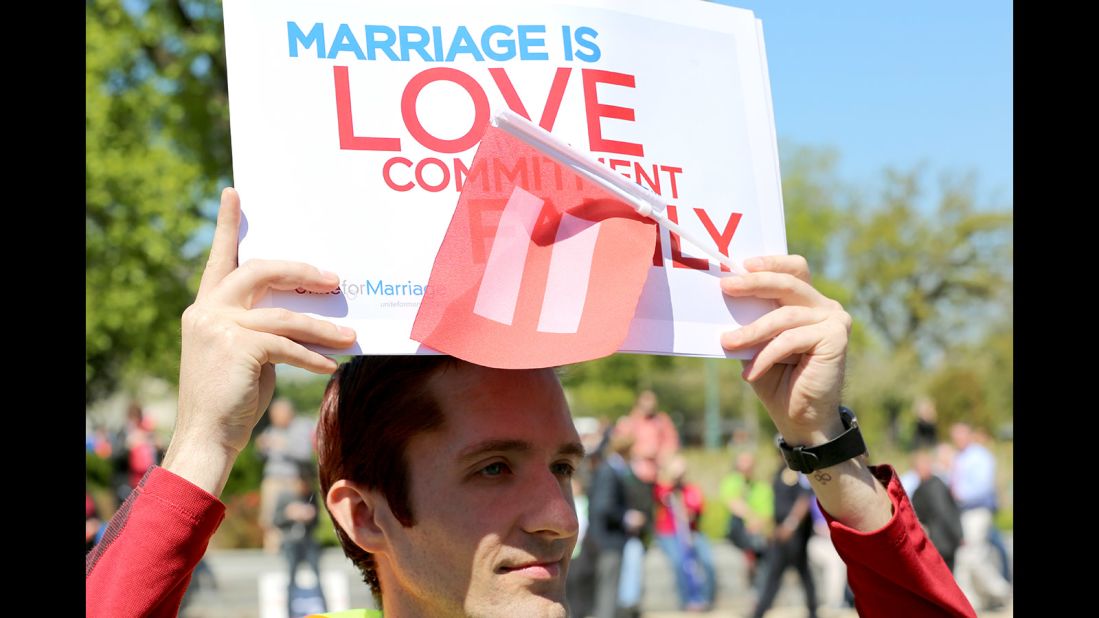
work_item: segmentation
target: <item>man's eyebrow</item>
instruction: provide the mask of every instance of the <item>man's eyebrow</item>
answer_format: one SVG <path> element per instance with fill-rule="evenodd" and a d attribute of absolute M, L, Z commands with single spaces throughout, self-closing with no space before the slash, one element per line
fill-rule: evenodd
<path fill-rule="evenodd" d="M 489 452 L 527 452 L 533 450 L 532 444 L 524 440 L 510 439 L 491 439 L 476 443 L 462 450 L 458 456 L 458 460 L 466 460 L 475 458 Z"/>
<path fill-rule="evenodd" d="M 572 442 L 561 446 L 558 450 L 558 454 L 583 458 L 586 453 L 583 445 L 579 442 Z"/>
<path fill-rule="evenodd" d="M 458 455 L 458 459 L 463 461 L 477 458 L 487 453 L 502 452 L 525 453 L 533 450 L 533 445 L 525 440 L 511 439 L 489 439 L 472 445 L 462 450 Z M 572 456 L 582 458 L 585 454 L 585 450 L 582 444 L 578 442 L 572 442 L 561 445 L 557 451 L 557 455 Z"/>

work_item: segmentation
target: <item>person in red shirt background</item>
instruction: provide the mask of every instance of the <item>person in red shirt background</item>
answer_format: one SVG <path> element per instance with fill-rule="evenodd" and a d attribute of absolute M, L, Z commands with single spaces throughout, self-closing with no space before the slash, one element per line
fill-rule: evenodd
<path fill-rule="evenodd" d="M 698 524 L 704 505 L 703 492 L 695 485 L 684 481 L 687 469 L 685 460 L 680 455 L 671 458 L 662 470 L 654 490 L 654 499 L 656 504 L 655 527 L 656 538 L 674 569 L 680 608 L 689 611 L 707 611 L 713 605 L 715 589 L 715 574 L 711 549 L 705 535 L 699 532 Z"/>

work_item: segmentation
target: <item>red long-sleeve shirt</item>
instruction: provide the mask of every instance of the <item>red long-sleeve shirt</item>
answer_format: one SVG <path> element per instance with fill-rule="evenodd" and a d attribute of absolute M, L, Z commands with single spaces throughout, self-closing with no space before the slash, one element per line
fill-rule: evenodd
<path fill-rule="evenodd" d="M 210 494 L 160 467 L 152 468 L 112 519 L 101 543 L 88 555 L 86 566 L 86 612 L 88 617 L 175 616 L 193 569 L 204 554 L 209 541 L 224 516 L 224 505 Z M 892 466 L 871 466 L 876 477 L 883 483 L 893 504 L 894 513 L 887 525 L 873 532 L 858 532 L 836 521 L 826 514 L 834 545 L 847 564 L 849 580 L 860 616 L 902 618 L 977 616 L 942 559 L 924 533 Z"/>
<path fill-rule="evenodd" d="M 942 558 L 924 532 L 894 469 L 888 465 L 871 466 L 872 472 L 886 488 L 893 506 L 894 513 L 889 522 L 879 530 L 868 532 L 857 531 L 835 520 L 822 508 L 822 512 L 829 524 L 833 544 L 847 566 L 848 580 L 855 598 L 856 609 L 861 617 L 888 616 L 892 618 L 947 616 L 975 617 L 976 613 L 960 589 Z"/>
<path fill-rule="evenodd" d="M 145 475 L 113 517 L 101 540 L 86 557 L 86 614 L 89 618 L 176 617 L 194 568 L 205 553 L 209 541 L 224 517 L 225 507 L 215 496 L 155 465 Z"/>

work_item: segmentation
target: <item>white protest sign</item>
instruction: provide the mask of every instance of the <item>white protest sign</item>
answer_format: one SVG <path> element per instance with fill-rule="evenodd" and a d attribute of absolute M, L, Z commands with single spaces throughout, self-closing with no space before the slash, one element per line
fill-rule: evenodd
<path fill-rule="evenodd" d="M 408 338 L 439 247 L 467 177 L 490 171 L 469 169 L 490 110 L 508 106 L 667 200 L 669 216 L 736 262 L 752 256 L 787 253 L 776 143 L 761 26 L 750 11 L 695 1 L 407 2 L 224 0 L 235 187 L 240 191 L 244 216 L 239 261 L 257 258 L 303 261 L 339 274 L 343 282 L 330 294 L 274 292 L 261 302 L 323 317 L 356 329 L 360 338 L 352 354 L 403 354 L 430 351 Z M 659 246 L 622 351 L 724 357 L 718 335 L 755 319 L 773 306 L 766 301 L 726 299 L 717 284 L 722 268 L 690 244 L 661 231 Z"/>

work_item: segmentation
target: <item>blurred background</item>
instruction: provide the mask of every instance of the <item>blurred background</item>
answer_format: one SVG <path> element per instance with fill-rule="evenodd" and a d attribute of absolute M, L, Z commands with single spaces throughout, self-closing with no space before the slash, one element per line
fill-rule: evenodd
<path fill-rule="evenodd" d="M 778 134 L 789 250 L 808 258 L 818 289 L 842 303 L 854 317 L 844 402 L 857 413 L 874 462 L 891 462 L 914 493 L 929 475 L 919 473 L 922 452 L 964 516 L 969 497 L 958 494 L 958 454 L 981 447 L 995 464 L 990 554 L 1009 583 L 1013 526 L 1013 204 L 1013 6 L 1006 2 L 888 4 L 865 1 L 835 4 L 732 2 L 763 19 Z M 232 184 L 226 75 L 220 2 L 199 0 L 89 0 L 86 4 L 86 492 L 88 545 L 147 467 L 159 461 L 173 428 L 179 356 L 179 317 L 197 289 L 221 188 Z M 769 484 L 780 463 L 769 418 L 740 376 L 740 362 L 618 354 L 563 370 L 562 377 L 578 426 L 598 452 L 581 480 L 586 482 L 615 436 L 638 431 L 631 418 L 667 418 L 677 444 L 656 462 L 661 471 L 674 458 L 703 499 L 691 521 L 712 546 L 716 589 L 701 607 L 678 602 L 674 560 L 657 542 L 660 532 L 651 528 L 644 536 L 644 586 L 638 608 L 649 617 L 704 610 L 723 615 L 747 615 L 761 590 L 752 552 L 735 544 L 729 528 L 740 505 L 727 489 L 737 456 L 751 452 L 758 478 Z M 240 456 L 221 499 L 229 506 L 182 616 L 262 616 L 286 615 L 286 601 L 264 601 L 264 595 L 287 595 L 286 566 L 272 559 L 285 540 L 274 520 L 278 489 L 287 489 L 294 463 L 311 459 L 311 428 L 326 380 L 280 367 L 278 392 L 290 421 L 262 419 L 253 444 Z M 369 594 L 339 550 L 323 507 L 309 533 L 321 547 L 320 567 L 329 605 L 369 606 Z M 805 615 L 803 589 L 791 570 L 768 616 Z M 983 615 L 1011 615 L 1010 599 L 974 575 Z M 821 615 L 854 615 L 839 596 L 821 593 Z M 819 589 L 830 579 L 827 557 L 812 561 Z M 654 393 L 653 412 L 641 403 L 643 391 Z M 659 499 L 647 519 L 659 524 Z"/>

